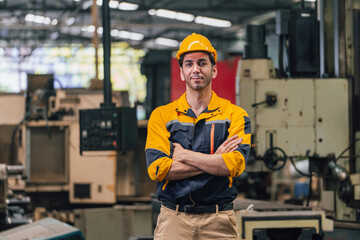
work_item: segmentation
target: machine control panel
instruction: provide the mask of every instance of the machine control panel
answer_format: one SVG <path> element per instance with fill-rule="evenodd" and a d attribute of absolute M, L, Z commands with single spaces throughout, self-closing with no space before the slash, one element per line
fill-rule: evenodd
<path fill-rule="evenodd" d="M 134 139 L 125 137 L 126 133 L 131 129 L 132 135 L 137 136 L 137 126 L 136 113 L 135 109 L 125 107 L 120 108 L 108 108 L 90 109 L 80 110 L 80 152 L 85 151 L 96 151 L 115 150 L 117 151 L 124 150 L 124 148 L 131 149 L 128 143 L 133 146 Z M 135 144 L 136 146 L 136 139 Z"/>

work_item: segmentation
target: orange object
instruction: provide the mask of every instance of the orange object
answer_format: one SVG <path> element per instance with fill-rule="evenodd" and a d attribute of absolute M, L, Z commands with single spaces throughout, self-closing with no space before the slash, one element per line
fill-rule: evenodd
<path fill-rule="evenodd" d="M 214 133 L 215 125 L 213 122 L 211 126 L 210 141 L 210 153 L 213 154 L 214 154 Z"/>

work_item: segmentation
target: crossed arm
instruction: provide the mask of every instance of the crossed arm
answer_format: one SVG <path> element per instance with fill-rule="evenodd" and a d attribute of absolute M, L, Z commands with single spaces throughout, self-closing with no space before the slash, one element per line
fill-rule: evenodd
<path fill-rule="evenodd" d="M 166 180 L 179 180 L 184 179 L 201 174 L 205 172 L 212 175 L 221 176 L 230 176 L 230 172 L 226 165 L 222 156 L 222 153 L 227 153 L 235 151 L 241 143 L 243 139 L 238 137 L 237 135 L 231 137 L 224 142 L 220 146 L 214 154 L 207 154 L 196 152 L 190 150 L 184 149 L 181 145 L 177 143 L 173 143 L 174 149 L 173 158 L 174 162 L 173 162 L 169 171 L 165 177 Z"/>

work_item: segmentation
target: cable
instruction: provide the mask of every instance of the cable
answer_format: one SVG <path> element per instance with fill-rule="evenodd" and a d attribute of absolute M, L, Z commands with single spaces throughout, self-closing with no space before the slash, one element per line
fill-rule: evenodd
<path fill-rule="evenodd" d="M 309 203 L 311 198 L 312 192 L 312 172 L 310 172 L 309 177 L 309 191 L 308 193 L 306 206 L 309 207 Z"/>
<path fill-rule="evenodd" d="M 56 78 L 52 78 L 54 79 L 54 81 L 58 82 L 59 85 L 62 90 L 64 89 L 64 88 L 60 80 Z"/>
<path fill-rule="evenodd" d="M 343 151 L 335 160 L 336 163 L 338 160 L 338 159 L 342 158 L 342 155 L 354 146 L 356 142 L 360 140 L 359 138 L 355 138 L 357 139 L 354 139 L 354 141 L 349 147 L 344 150 Z"/>

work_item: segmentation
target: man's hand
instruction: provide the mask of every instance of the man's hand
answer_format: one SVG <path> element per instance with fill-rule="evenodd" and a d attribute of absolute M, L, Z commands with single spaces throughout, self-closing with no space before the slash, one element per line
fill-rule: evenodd
<path fill-rule="evenodd" d="M 175 161 L 181 161 L 185 159 L 186 153 L 189 151 L 185 149 L 184 149 L 181 144 L 177 143 L 173 143 L 174 151 L 173 150 L 173 155 L 172 159 Z"/>
<path fill-rule="evenodd" d="M 232 152 L 236 150 L 241 143 L 243 139 L 244 138 L 238 138 L 238 135 L 235 135 L 229 138 L 221 144 L 215 153 L 215 154 L 219 154 Z"/>

